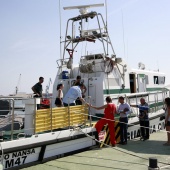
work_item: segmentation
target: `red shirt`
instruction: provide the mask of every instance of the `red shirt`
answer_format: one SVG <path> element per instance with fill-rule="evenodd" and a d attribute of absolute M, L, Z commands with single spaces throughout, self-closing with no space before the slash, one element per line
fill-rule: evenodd
<path fill-rule="evenodd" d="M 112 103 L 108 103 L 107 105 L 107 109 L 106 107 L 104 111 L 105 115 L 104 117 L 107 118 L 114 119 L 114 115 L 116 112 L 116 105 Z"/>

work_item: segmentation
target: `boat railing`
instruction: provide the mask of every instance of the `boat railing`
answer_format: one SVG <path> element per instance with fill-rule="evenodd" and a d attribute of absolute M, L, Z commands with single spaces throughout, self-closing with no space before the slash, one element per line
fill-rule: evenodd
<path fill-rule="evenodd" d="M 75 126 L 83 126 L 87 127 L 88 125 L 91 126 L 91 118 L 89 115 L 89 107 L 85 105 L 80 105 L 64 107 L 56 107 L 52 108 L 52 101 L 54 101 L 52 97 L 51 97 L 47 99 L 51 102 L 49 102 L 49 106 L 47 108 L 43 107 L 42 109 L 37 110 L 37 107 L 36 98 L 24 99 L 28 101 L 33 100 L 31 108 L 32 107 L 29 112 L 25 113 L 24 127 L 25 125 L 24 131 L 25 135 L 23 135 L 23 131 L 21 131 L 22 135 L 19 135 L 18 138 L 21 138 L 21 136 L 25 137 L 29 137 L 36 134 L 48 132 L 52 132 L 64 129 L 69 129 L 74 127 Z M 150 111 L 150 113 L 155 112 L 156 112 L 164 107 L 164 102 L 165 98 L 169 96 L 170 92 L 169 90 L 165 90 L 167 91 L 149 92 L 151 93 L 137 94 L 129 95 L 124 95 L 125 98 L 127 103 L 132 104 L 139 104 L 140 98 L 143 97 L 149 105 Z M 10 101 L 11 104 L 9 109 L 6 108 L 7 111 L 9 111 L 8 118 L 9 121 L 10 118 L 10 121 L 5 122 L 11 123 L 10 134 L 11 137 L 10 140 L 14 140 L 14 132 L 16 131 L 14 128 L 15 119 L 14 108 L 15 99 L 13 98 L 0 98 L 0 100 L 6 100 Z M 130 118 L 139 115 L 139 110 L 134 108 L 133 108 L 131 113 L 129 116 Z M 5 119 L 1 119 L 0 121 L 0 125 L 2 125 L 3 124 Z M 29 126 L 25 126 L 26 124 L 27 120 L 31 125 Z M 1 128 L 1 135 L 3 135 L 3 128 Z M 30 129 L 32 133 L 27 133 Z M 118 102 L 118 95 L 117 99 L 115 98 Z M 88 100 L 90 100 L 90 97 L 88 97 Z M 43 98 L 40 100 L 44 100 Z M 25 106 L 26 108 L 26 103 Z M 29 106 L 30 108 L 30 103 Z"/>
<path fill-rule="evenodd" d="M 4 126 L 10 124 L 11 126 L 11 140 L 13 140 L 14 123 L 14 117 L 15 119 L 14 114 L 14 99 L 12 98 L 2 98 L 1 96 L 0 100 L 2 101 L 6 101 L 10 104 L 7 106 L 6 104 L 6 107 L 2 108 L 1 107 L 1 111 L 0 109 L 1 113 L 6 112 L 8 112 L 8 115 L 2 115 L 4 116 L 3 120 L 1 117 L 0 127 L 1 126 L 0 128 L 3 129 Z M 3 135 L 3 133 L 1 130 L 1 135 Z"/>
<path fill-rule="evenodd" d="M 136 105 L 140 104 L 140 99 L 143 98 L 145 99 L 146 103 L 148 103 L 149 107 L 149 112 L 151 113 L 156 112 L 161 109 L 165 107 L 164 102 L 165 98 L 169 96 L 170 96 L 170 90 L 166 89 L 164 90 L 162 90 L 154 92 L 145 92 L 129 94 L 123 94 L 116 96 L 112 96 L 112 98 L 113 102 L 118 104 L 118 100 L 119 96 L 124 96 L 125 98 L 125 102 L 132 105 Z M 131 112 L 129 116 L 129 118 L 131 118 L 135 116 L 139 116 L 139 109 L 134 107 L 131 107 Z"/>
<path fill-rule="evenodd" d="M 0 143 L 0 153 L 1 151 L 0 156 L 1 154 L 0 161 L 1 161 L 0 165 L 0 169 L 3 169 L 4 155 L 3 147 L 2 146 L 1 141 Z"/>
<path fill-rule="evenodd" d="M 14 129 L 14 124 L 16 123 L 15 118 L 16 116 L 14 112 L 15 111 L 14 107 L 15 99 L 13 98 L 1 98 L 0 100 L 9 101 L 10 105 L 9 109 L 3 110 L 1 111 L 9 111 L 8 115 L 5 115 L 6 118 L 0 119 L 0 125 L 6 123 L 10 124 L 11 128 L 7 130 L 3 130 L 3 126 L 0 126 L 0 134 L 2 135 L 2 141 L 4 140 L 3 139 L 10 140 L 28 137 L 30 137 L 33 135 L 41 133 L 59 131 L 57 130 L 68 129 L 72 128 L 75 126 L 79 126 L 83 127 L 90 126 L 91 124 L 90 120 L 88 118 L 88 106 L 84 105 L 80 105 L 64 107 L 56 107 L 52 108 L 52 103 L 53 99 L 52 97 L 50 98 L 45 98 L 45 99 L 50 101 L 48 106 L 47 107 L 43 106 L 41 109 L 37 110 L 37 104 L 36 102 L 37 98 L 22 99 L 25 100 L 25 112 L 23 122 L 24 120 L 24 128 L 19 127 L 18 130 Z M 8 133 L 8 139 L 4 136 Z M 44 98 L 41 98 L 40 101 L 44 101 Z M 22 115 L 23 117 L 23 112 Z"/>
<path fill-rule="evenodd" d="M 60 59 L 56 60 L 56 61 L 58 68 L 64 65 L 67 65 L 67 63 L 70 58 L 63 58 L 65 59 Z"/>

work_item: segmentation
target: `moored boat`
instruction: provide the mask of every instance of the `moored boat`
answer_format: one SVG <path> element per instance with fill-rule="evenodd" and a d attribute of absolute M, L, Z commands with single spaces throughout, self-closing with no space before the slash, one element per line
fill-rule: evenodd
<path fill-rule="evenodd" d="M 3 141 L 0 143 L 1 147 L 1 159 L 4 169 L 17 168 L 49 160 L 49 159 L 58 158 L 85 150 L 98 144 L 93 138 L 99 139 L 98 138 L 96 130 L 91 124 L 92 124 L 90 117 L 103 117 L 103 112 L 97 112 L 84 105 L 56 108 L 54 105 L 57 84 L 62 83 L 64 84 L 64 95 L 74 83 L 76 79 L 77 75 L 81 75 L 82 80 L 87 88 L 86 99 L 90 104 L 99 106 L 104 104 L 104 100 L 107 95 L 111 96 L 114 103 L 117 103 L 119 96 L 124 96 L 127 102 L 131 104 L 137 104 L 140 98 L 144 97 L 148 102 L 150 109 L 149 115 L 150 119 L 151 132 L 157 129 L 164 129 L 164 121 L 159 118 L 165 113 L 162 108 L 165 97 L 169 96 L 169 91 L 165 87 L 165 74 L 160 72 L 150 71 L 145 70 L 144 64 L 140 63 L 139 65 L 139 69 L 133 69 L 121 58 L 116 57 L 107 28 L 107 26 L 101 14 L 94 11 L 89 12 L 85 9 L 91 7 L 103 6 L 103 4 L 95 4 L 93 5 L 87 5 L 64 8 L 67 9 L 80 9 L 81 14 L 68 20 L 67 25 L 65 39 L 63 42 L 64 46 L 63 57 L 58 62 L 58 67 L 59 67 L 53 87 L 53 96 L 51 99 L 51 108 L 37 110 L 36 106 L 42 101 L 37 98 L 21 99 L 23 100 L 25 112 L 24 127 L 15 130 L 12 122 L 10 131 L 7 139 L 3 134 Z M 78 67 L 74 65 L 74 57 L 77 46 L 85 41 L 95 46 L 101 43 L 101 52 L 90 54 L 86 54 L 80 57 L 79 63 Z M 129 126 L 128 130 L 130 139 L 140 136 L 138 115 L 139 109 L 132 109 L 131 113 L 129 116 Z M 94 23 L 95 20 L 97 23 L 97 28 L 84 29 L 90 20 Z M 14 123 L 14 106 L 11 112 L 11 119 Z M 11 96 L 9 100 L 13 101 L 15 99 Z M 78 35 L 75 34 L 75 30 L 78 30 Z M 94 137 L 89 139 L 88 135 Z M 71 21 L 71 28 L 68 27 Z M 67 51 L 69 57 L 66 56 Z"/>

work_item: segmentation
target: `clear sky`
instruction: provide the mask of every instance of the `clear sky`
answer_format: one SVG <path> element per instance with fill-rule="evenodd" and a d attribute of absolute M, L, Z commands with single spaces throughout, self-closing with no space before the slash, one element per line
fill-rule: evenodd
<path fill-rule="evenodd" d="M 0 95 L 7 95 L 15 92 L 15 88 L 18 82 L 19 76 L 21 73 L 21 79 L 18 87 L 20 92 L 24 92 L 31 93 L 31 87 L 37 82 L 39 77 L 42 76 L 45 78 L 43 85 L 44 92 L 46 86 L 48 83 L 50 78 L 54 81 L 57 71 L 57 67 L 56 60 L 60 58 L 60 36 L 59 7 L 59 0 L 0 0 Z M 123 57 L 129 64 L 132 68 L 137 68 L 139 62 L 143 62 L 148 70 L 159 70 L 167 74 L 167 84 L 170 84 L 170 46 L 170 0 L 107 0 L 108 6 L 108 29 L 117 57 Z M 65 27 L 68 17 L 73 17 L 80 14 L 77 10 L 64 11 L 62 7 L 67 6 L 83 5 L 88 4 L 103 3 L 104 0 L 79 0 L 61 0 L 62 30 L 62 35 L 64 38 L 65 31 Z M 105 8 L 94 8 L 90 10 L 98 10 L 98 12 L 103 13 Z M 124 42 L 123 39 L 123 27 L 124 26 Z M 122 15 L 123 17 L 123 26 L 122 27 Z M 77 54 L 81 54 L 80 50 Z"/>

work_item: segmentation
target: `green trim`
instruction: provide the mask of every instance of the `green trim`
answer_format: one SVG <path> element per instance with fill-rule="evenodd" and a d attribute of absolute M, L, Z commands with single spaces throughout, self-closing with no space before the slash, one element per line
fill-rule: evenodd
<path fill-rule="evenodd" d="M 126 93 L 130 93 L 130 89 L 104 89 L 103 92 L 103 94 L 117 94 Z M 159 91 L 164 90 L 168 91 L 168 89 L 163 87 L 153 87 L 151 88 L 146 88 L 146 92 L 148 92 Z"/>
<path fill-rule="evenodd" d="M 115 94 L 126 93 L 130 93 L 130 89 L 108 89 L 106 90 L 107 89 L 103 90 L 103 94 Z"/>
<path fill-rule="evenodd" d="M 146 88 L 146 91 L 149 92 L 153 91 L 157 91 L 160 90 L 158 91 L 163 90 L 167 90 L 167 89 L 163 87 L 164 88 L 154 87 L 156 88 L 152 87 L 154 88 Z"/>
<path fill-rule="evenodd" d="M 145 74 L 138 74 L 139 77 L 144 78 L 145 78 Z"/>

